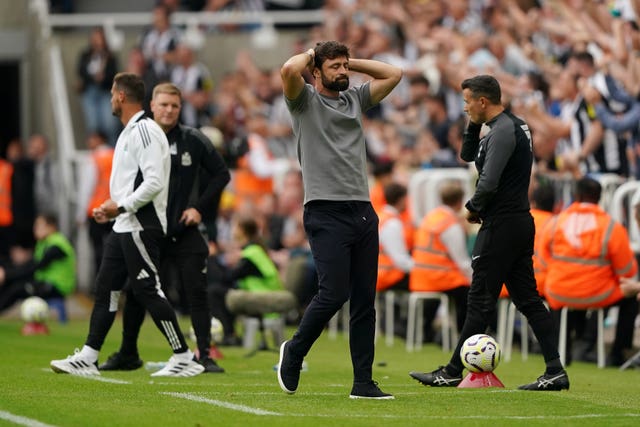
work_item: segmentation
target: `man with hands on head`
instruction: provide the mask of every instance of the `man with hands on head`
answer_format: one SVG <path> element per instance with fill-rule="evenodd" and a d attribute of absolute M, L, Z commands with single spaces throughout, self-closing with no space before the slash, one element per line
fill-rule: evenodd
<path fill-rule="evenodd" d="M 330 318 L 350 299 L 350 347 L 354 378 L 350 398 L 365 399 L 393 399 L 392 395 L 381 391 L 371 377 L 374 354 L 375 315 L 374 305 L 379 245 L 378 218 L 371 204 L 369 196 L 365 143 L 362 122 L 363 114 L 390 93 L 402 77 L 402 69 L 379 61 L 350 58 L 348 47 L 335 41 L 319 42 L 315 48 L 293 56 L 285 62 L 281 70 L 285 100 L 292 117 L 293 127 L 304 184 L 304 223 L 318 275 L 318 291 L 307 308 L 292 339 L 284 342 L 281 347 L 277 374 L 280 387 L 285 392 L 291 394 L 297 390 L 302 362 Z M 359 86 L 349 87 L 349 72 L 358 72 L 371 76 L 370 80 Z M 315 80 L 315 85 L 306 84 L 302 75 L 309 69 Z"/>

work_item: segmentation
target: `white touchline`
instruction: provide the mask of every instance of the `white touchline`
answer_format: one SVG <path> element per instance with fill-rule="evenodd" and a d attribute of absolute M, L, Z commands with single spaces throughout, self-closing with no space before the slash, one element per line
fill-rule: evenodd
<path fill-rule="evenodd" d="M 264 410 L 243 405 L 211 399 L 188 393 L 162 392 L 160 394 L 168 395 L 174 397 L 197 402 L 205 403 L 224 408 L 257 415 L 262 415 L 281 416 L 284 414 Z"/>
<path fill-rule="evenodd" d="M 54 427 L 52 425 L 40 422 L 40 421 L 17 415 L 4 411 L 0 410 L 0 419 L 2 419 L 10 422 L 16 424 L 28 427 Z"/>
<path fill-rule="evenodd" d="M 92 375 L 77 375 L 74 377 L 98 381 L 101 382 L 117 384 L 132 384 L 130 381 L 122 380 L 100 376 Z M 44 372 L 54 373 L 51 369 L 47 368 L 40 369 Z"/>
<path fill-rule="evenodd" d="M 79 377 L 97 381 L 101 382 L 117 384 L 131 384 L 131 382 L 129 381 L 116 379 L 99 376 L 91 375 L 87 375 L 83 376 L 79 376 Z"/>

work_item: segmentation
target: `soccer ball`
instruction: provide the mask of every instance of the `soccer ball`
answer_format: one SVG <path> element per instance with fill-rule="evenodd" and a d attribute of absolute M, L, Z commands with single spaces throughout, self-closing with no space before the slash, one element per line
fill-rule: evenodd
<path fill-rule="evenodd" d="M 497 368 L 501 358 L 501 348 L 494 338 L 485 334 L 477 334 L 468 338 L 463 344 L 460 353 L 463 365 L 470 371 L 476 373 L 491 372 Z"/>
<path fill-rule="evenodd" d="M 211 328 L 210 330 L 212 342 L 216 343 L 222 341 L 224 334 L 224 330 L 223 326 L 221 322 L 218 318 L 212 316 L 211 321 Z"/>
<path fill-rule="evenodd" d="M 27 298 L 22 302 L 20 309 L 21 318 L 26 322 L 29 323 L 35 322 L 40 323 L 44 322 L 48 317 L 49 311 L 49 307 L 46 301 L 42 298 L 35 296 Z"/>
<path fill-rule="evenodd" d="M 219 342 L 223 339 L 224 333 L 223 325 L 220 320 L 215 317 L 211 317 L 211 326 L 210 331 L 212 344 Z M 193 341 L 198 341 L 194 330 L 192 325 L 189 331 L 189 338 Z"/>

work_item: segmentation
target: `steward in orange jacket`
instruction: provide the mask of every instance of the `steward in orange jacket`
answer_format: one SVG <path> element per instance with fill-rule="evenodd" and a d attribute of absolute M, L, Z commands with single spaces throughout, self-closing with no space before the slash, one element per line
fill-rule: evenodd
<path fill-rule="evenodd" d="M 0 158 L 0 227 L 7 227 L 13 225 L 12 200 L 12 185 L 13 167 L 11 163 L 5 160 Z"/>
<path fill-rule="evenodd" d="M 415 265 L 410 275 L 410 291 L 444 291 L 458 287 L 462 285 L 469 286 L 470 282 L 470 259 L 467 268 L 463 271 L 453 259 L 446 244 L 441 239 L 443 233 L 455 226 L 460 228 L 461 232 L 464 233 L 462 226 L 459 219 L 454 210 L 447 206 L 439 206 L 426 215 L 415 233 L 415 245 L 413 253 Z"/>
<path fill-rule="evenodd" d="M 545 294 L 551 309 L 558 309 L 564 306 L 581 309 L 596 307 L 607 307 L 618 302 L 624 296 L 619 285 L 620 278 L 636 276 L 637 264 L 631 247 L 626 229 L 597 205 L 600 195 L 601 188 L 599 183 L 589 178 L 579 180 L 576 201 L 550 221 L 543 232 L 540 251 L 546 268 Z"/>
<path fill-rule="evenodd" d="M 91 155 L 95 168 L 95 186 L 90 200 L 87 207 L 87 218 L 93 218 L 93 210 L 98 207 L 106 200 L 110 198 L 109 185 L 112 166 L 114 153 L 114 149 L 112 147 L 105 144 L 99 144 L 93 151 Z"/>
<path fill-rule="evenodd" d="M 273 178 L 276 173 L 276 165 L 269 150 L 266 137 L 267 125 L 265 117 L 259 114 L 255 114 L 248 118 L 247 125 L 249 132 L 247 136 L 247 152 L 238 160 L 237 167 L 234 172 L 232 184 L 235 194 L 235 204 L 237 208 L 247 203 L 258 205 L 265 195 L 271 195 L 274 190 Z"/>
<path fill-rule="evenodd" d="M 406 205 L 406 189 L 402 184 L 392 183 L 385 187 L 384 192 L 387 203 L 379 214 L 379 238 L 380 242 L 378 266 L 378 275 L 376 287 L 376 291 L 382 291 L 393 287 L 395 289 L 399 288 L 407 290 L 408 284 L 408 274 L 414 265 L 409 251 L 407 247 L 401 215 Z"/>
<path fill-rule="evenodd" d="M 466 314 L 466 301 L 472 273 L 471 262 L 466 246 L 466 236 L 464 228 L 457 213 L 462 207 L 464 191 L 460 184 L 452 182 L 444 184 L 439 193 L 444 205 L 435 208 L 426 215 L 415 232 L 413 253 L 414 265 L 409 277 L 409 290 L 413 292 L 446 292 L 456 301 L 457 325 L 461 330 Z M 435 316 L 435 312 L 427 315 L 429 317 Z"/>

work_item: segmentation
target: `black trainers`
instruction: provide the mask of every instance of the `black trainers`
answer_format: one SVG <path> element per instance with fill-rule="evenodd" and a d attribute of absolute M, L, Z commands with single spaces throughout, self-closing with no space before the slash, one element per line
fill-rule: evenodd
<path fill-rule="evenodd" d="M 205 369 L 204 368 L 204 373 L 223 373 L 226 371 L 216 363 L 212 358 L 208 357 L 204 357 L 197 360 L 199 364 L 201 364 Z"/>
<path fill-rule="evenodd" d="M 296 360 L 288 349 L 290 341 L 284 341 L 280 347 L 280 357 L 277 369 L 277 375 L 279 384 L 281 388 L 285 393 L 292 394 L 296 391 L 298 386 L 301 368 L 302 368 L 302 360 Z"/>
<path fill-rule="evenodd" d="M 449 374 L 446 370 L 444 366 L 440 366 L 439 368 L 431 372 L 427 373 L 416 372 L 414 371 L 409 373 L 410 376 L 426 386 L 439 387 L 456 387 L 462 382 L 462 375 L 454 376 Z"/>
<path fill-rule="evenodd" d="M 522 390 L 541 391 L 553 391 L 568 390 L 570 385 L 568 375 L 564 369 L 560 373 L 551 375 L 546 373 L 539 377 L 538 377 L 536 381 L 532 383 L 519 386 L 518 389 Z"/>
<path fill-rule="evenodd" d="M 139 357 L 138 355 L 124 355 L 118 352 L 115 352 L 108 357 L 107 361 L 99 365 L 98 369 L 102 371 L 127 371 L 139 369 L 143 365 L 143 361 Z"/>
<path fill-rule="evenodd" d="M 365 383 L 354 383 L 349 397 L 352 399 L 361 399 L 384 400 L 388 400 L 395 399 L 393 395 L 386 393 L 380 390 L 376 381 L 370 381 Z"/>

